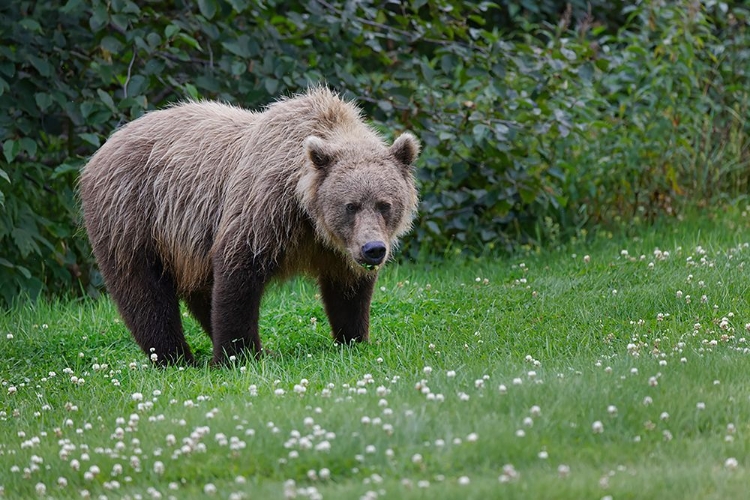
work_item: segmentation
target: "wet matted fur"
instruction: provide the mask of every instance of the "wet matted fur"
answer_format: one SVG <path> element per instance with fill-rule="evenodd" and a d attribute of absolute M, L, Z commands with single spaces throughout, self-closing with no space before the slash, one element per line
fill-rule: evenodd
<path fill-rule="evenodd" d="M 268 282 L 302 273 L 316 278 L 336 342 L 368 340 L 370 303 L 379 264 L 387 260 L 399 237 L 410 229 L 418 201 L 412 166 L 419 152 L 419 142 L 409 133 L 402 134 L 390 147 L 363 120 L 357 107 L 323 87 L 272 104 L 260 113 L 214 102 L 190 102 L 147 114 L 118 130 L 95 154 L 82 171 L 80 189 L 86 228 L 105 283 L 125 322 L 142 349 L 160 364 L 193 359 L 182 330 L 178 304 L 181 298 L 212 339 L 214 364 L 247 348 L 258 355 L 261 351 L 258 323 L 261 297 Z"/>

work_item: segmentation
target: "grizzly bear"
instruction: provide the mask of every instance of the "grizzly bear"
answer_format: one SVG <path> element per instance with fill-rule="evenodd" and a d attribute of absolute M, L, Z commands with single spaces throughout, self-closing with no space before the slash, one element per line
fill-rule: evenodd
<path fill-rule="evenodd" d="M 368 341 L 370 305 L 379 267 L 389 259 L 399 237 L 409 230 L 419 201 L 412 168 L 421 146 L 411 133 L 402 133 L 390 147 L 363 120 L 359 108 L 322 86 L 296 96 L 279 100 L 258 113 L 210 101 L 190 102 L 148 113 L 116 131 L 82 169 L 80 192 L 86 229 L 106 286 L 129 330 L 144 352 L 156 363 L 195 362 L 184 336 L 179 309 L 180 298 L 213 341 L 213 364 L 219 364 L 247 350 L 257 356 L 262 351 L 258 328 L 261 298 L 269 282 L 301 274 L 316 278 L 335 342 Z"/>

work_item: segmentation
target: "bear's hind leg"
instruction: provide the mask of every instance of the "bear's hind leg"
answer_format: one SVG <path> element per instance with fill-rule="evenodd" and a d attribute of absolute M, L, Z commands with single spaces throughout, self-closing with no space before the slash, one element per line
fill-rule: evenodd
<path fill-rule="evenodd" d="M 163 267 L 159 259 L 145 252 L 137 252 L 133 257 L 133 261 L 125 268 L 118 267 L 112 259 L 98 259 L 109 293 L 115 302 L 126 325 L 141 348 L 149 357 L 156 353 L 156 363 L 160 365 L 172 364 L 182 361 L 193 364 L 194 360 L 189 347 L 185 340 L 179 310 L 179 303 L 172 276 Z"/>
<path fill-rule="evenodd" d="M 192 315 L 196 319 L 207 334 L 212 338 L 211 311 L 211 293 L 209 289 L 208 291 L 193 292 L 186 296 L 185 297 L 185 302 Z"/>
<path fill-rule="evenodd" d="M 262 350 L 258 327 L 261 300 L 265 287 L 273 274 L 272 265 L 260 258 L 252 259 L 236 267 L 230 267 L 222 258 L 223 246 L 215 252 L 213 273 L 214 281 L 212 292 L 212 329 L 213 355 L 212 364 L 217 365 L 224 364 L 233 356 L 248 352 L 259 358 Z"/>
<path fill-rule="evenodd" d="M 369 325 L 370 305 L 375 282 L 375 277 L 366 276 L 356 281 L 352 284 L 344 283 L 330 278 L 320 277 L 319 282 L 321 294 L 325 309 L 328 316 L 334 339 L 337 343 L 347 344 L 353 341 L 360 341 L 364 342 L 369 340 Z"/>

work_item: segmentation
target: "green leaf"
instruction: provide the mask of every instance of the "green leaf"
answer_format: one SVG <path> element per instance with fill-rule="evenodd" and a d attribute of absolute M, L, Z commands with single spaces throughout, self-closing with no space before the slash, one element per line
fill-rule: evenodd
<path fill-rule="evenodd" d="M 153 32 L 149 33 L 146 37 L 146 41 L 148 42 L 150 48 L 154 48 L 158 47 L 161 43 L 162 39 L 161 38 L 157 33 Z"/>
<path fill-rule="evenodd" d="M 16 265 L 18 266 L 14 266 L 26 279 L 30 279 L 32 276 L 31 272 L 25 267 L 24 266 Z"/>
<path fill-rule="evenodd" d="M 91 16 L 89 18 L 89 26 L 93 32 L 97 32 L 104 28 L 107 24 L 108 20 L 108 13 L 106 8 L 103 3 L 94 5 Z"/>
<path fill-rule="evenodd" d="M 58 178 L 70 173 L 74 173 L 77 174 L 80 170 L 80 165 L 68 163 L 64 163 L 55 168 L 51 178 L 54 179 Z"/>
<path fill-rule="evenodd" d="M 64 14 L 69 14 L 73 12 L 83 6 L 83 0 L 69 0 L 59 11 Z"/>
<path fill-rule="evenodd" d="M 10 87 L 7 81 L 1 77 L 0 78 L 0 96 L 2 96 L 5 92 L 10 90 Z"/>
<path fill-rule="evenodd" d="M 137 15 L 141 13 L 141 10 L 136 3 L 131 1 L 127 1 L 124 6 L 121 10 L 122 13 L 128 13 L 135 14 Z"/>
<path fill-rule="evenodd" d="M 29 137 L 25 137 L 19 140 L 21 149 L 26 151 L 30 157 L 35 157 L 37 150 L 37 145 L 36 141 Z"/>
<path fill-rule="evenodd" d="M 381 100 L 379 101 L 378 102 L 378 107 L 386 113 L 389 113 L 393 111 L 393 107 L 392 103 L 386 100 Z"/>
<path fill-rule="evenodd" d="M 180 31 L 180 27 L 174 24 L 171 24 L 166 27 L 164 32 L 165 38 L 170 39 L 177 33 Z"/>
<path fill-rule="evenodd" d="M 251 56 L 248 43 L 249 39 L 246 35 L 241 35 L 239 38 L 222 43 L 222 46 L 231 53 L 240 57 L 246 58 Z"/>
<path fill-rule="evenodd" d="M 91 101 L 84 101 L 80 106 L 80 112 L 83 119 L 86 120 L 96 108 L 96 104 Z"/>
<path fill-rule="evenodd" d="M 194 38 L 184 33 L 179 33 L 177 38 L 193 48 L 202 52 L 203 50 L 200 45 L 198 41 Z"/>
<path fill-rule="evenodd" d="M 101 144 L 100 140 L 98 135 L 91 133 L 81 133 L 80 136 L 83 140 L 95 146 L 95 147 L 99 147 Z"/>
<path fill-rule="evenodd" d="M 476 141 L 478 142 L 485 138 L 490 130 L 488 126 L 483 124 L 478 124 L 474 126 L 472 131 Z"/>
<path fill-rule="evenodd" d="M 245 10 L 248 6 L 249 2 L 246 0 L 228 0 L 228 1 L 232 7 L 236 12 L 240 13 Z"/>
<path fill-rule="evenodd" d="M 9 183 L 11 182 L 10 178 L 6 172 L 2 169 L 0 169 L 0 177 Z"/>
<path fill-rule="evenodd" d="M 97 89 L 97 93 L 102 101 L 109 109 L 115 113 L 117 112 L 114 102 L 111 96 L 105 92 L 101 89 Z"/>
<path fill-rule="evenodd" d="M 46 93 L 36 93 L 35 96 L 35 100 L 37 105 L 42 112 L 46 111 L 53 103 L 53 99 L 51 95 Z"/>
<path fill-rule="evenodd" d="M 147 82 L 146 78 L 141 75 L 133 75 L 130 80 L 127 87 L 127 95 L 130 97 L 136 96 L 142 94 L 146 86 Z"/>
<path fill-rule="evenodd" d="M 28 230 L 18 227 L 12 230 L 11 235 L 13 241 L 18 250 L 24 258 L 33 252 L 37 253 L 40 251 L 39 247 L 34 240 L 32 235 Z"/>
<path fill-rule="evenodd" d="M 37 21 L 30 17 L 26 17 L 20 21 L 19 25 L 28 30 L 33 32 L 42 33 L 42 29 L 40 24 Z"/>
<path fill-rule="evenodd" d="M 12 139 L 9 139 L 4 142 L 3 147 L 3 153 L 7 163 L 11 163 L 16 157 L 20 151 L 20 142 Z"/>
<path fill-rule="evenodd" d="M 268 93 L 272 95 L 275 95 L 278 89 L 279 81 L 273 78 L 266 78 L 264 82 L 265 88 Z"/>
<path fill-rule="evenodd" d="M 193 85 L 189 83 L 185 83 L 184 86 L 188 94 L 191 98 L 195 100 L 199 100 L 200 98 L 200 94 L 197 88 Z"/>
<path fill-rule="evenodd" d="M 420 66 L 421 71 L 423 76 L 426 81 L 431 83 L 435 76 L 435 70 L 428 65 L 427 63 L 423 62 Z"/>
<path fill-rule="evenodd" d="M 100 45 L 103 49 L 111 53 L 117 53 L 121 51 L 124 45 L 116 38 L 111 36 L 106 36 L 101 40 Z"/>
<path fill-rule="evenodd" d="M 127 31 L 130 23 L 128 16 L 121 14 L 114 14 L 111 18 L 114 25 L 123 31 Z"/>
<path fill-rule="evenodd" d="M 242 61 L 238 60 L 234 62 L 233 62 L 231 66 L 231 71 L 232 75 L 237 76 L 244 74 L 247 70 L 247 64 Z"/>
<path fill-rule="evenodd" d="M 200 12 L 206 19 L 211 20 L 216 13 L 217 7 L 215 0 L 198 0 L 198 4 Z"/>
<path fill-rule="evenodd" d="M 54 74 L 54 69 L 52 65 L 46 60 L 36 56 L 29 56 L 29 61 L 37 70 L 41 76 L 46 77 L 50 77 Z"/>

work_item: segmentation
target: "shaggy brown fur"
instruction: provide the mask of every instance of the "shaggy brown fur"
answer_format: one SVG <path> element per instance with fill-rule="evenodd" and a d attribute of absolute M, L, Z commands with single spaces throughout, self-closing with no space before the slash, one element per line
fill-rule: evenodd
<path fill-rule="evenodd" d="M 305 94 L 274 103 L 261 113 L 212 102 L 192 102 L 149 113 L 117 131 L 91 159 L 82 172 L 81 191 L 86 228 L 107 287 L 135 339 L 147 354 L 156 354 L 157 362 L 194 361 L 183 334 L 178 305 L 181 298 L 213 340 L 215 364 L 248 347 L 256 354 L 261 352 L 258 324 L 261 297 L 268 282 L 301 273 L 317 278 L 335 341 L 368 340 L 370 302 L 379 264 L 387 260 L 398 238 L 410 228 L 417 203 L 412 164 L 419 152 L 419 141 L 405 132 L 388 148 L 377 134 L 364 123 L 357 108 L 324 88 L 315 88 Z"/>

